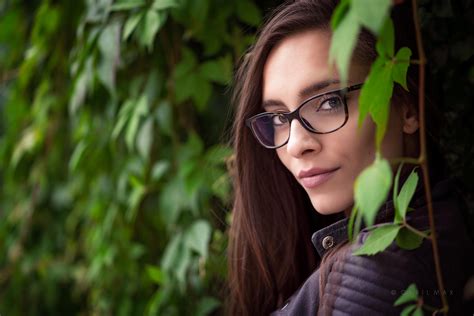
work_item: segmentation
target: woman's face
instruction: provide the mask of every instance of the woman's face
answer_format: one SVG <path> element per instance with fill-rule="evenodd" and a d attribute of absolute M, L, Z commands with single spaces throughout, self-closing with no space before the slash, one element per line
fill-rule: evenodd
<path fill-rule="evenodd" d="M 327 134 L 317 134 L 307 131 L 297 120 L 293 120 L 290 127 L 290 138 L 286 145 L 276 149 L 279 159 L 305 189 L 314 207 L 319 213 L 327 215 L 344 211 L 349 215 L 353 204 L 353 185 L 356 178 L 363 169 L 372 163 L 375 157 L 375 124 L 367 117 L 359 131 L 357 124 L 359 112 L 358 107 L 359 90 L 348 93 L 346 97 L 349 115 L 348 121 L 340 130 Z M 264 68 L 263 79 L 263 101 L 271 104 L 263 109 L 272 112 L 280 110 L 294 111 L 302 101 L 314 95 L 342 87 L 337 83 L 332 83 L 319 90 L 314 90 L 303 95 L 301 93 L 309 87 L 319 83 L 336 81 L 339 77 L 337 72 L 331 69 L 327 63 L 330 44 L 330 34 L 322 30 L 310 30 L 290 36 L 282 41 L 271 51 Z M 399 157 L 403 156 L 403 120 L 398 107 L 392 106 L 388 128 L 382 144 L 382 153 L 385 158 Z M 368 73 L 368 67 L 353 63 L 350 69 L 348 86 L 363 82 Z M 301 173 L 316 168 L 335 171 L 312 177 L 301 178 Z"/>

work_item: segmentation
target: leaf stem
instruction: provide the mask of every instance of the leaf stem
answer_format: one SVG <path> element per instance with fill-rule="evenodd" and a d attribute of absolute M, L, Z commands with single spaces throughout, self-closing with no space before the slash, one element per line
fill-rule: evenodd
<path fill-rule="evenodd" d="M 405 221 L 403 224 L 406 228 L 410 230 L 416 234 L 422 237 L 427 239 L 431 239 L 431 236 L 429 235 L 427 235 L 421 231 L 410 225 Z"/>
<path fill-rule="evenodd" d="M 420 131 L 420 155 L 419 160 L 422 161 L 421 166 L 423 173 L 423 177 L 425 193 L 427 204 L 431 235 L 433 254 L 434 261 L 438 286 L 441 293 L 441 298 L 443 306 L 443 313 L 446 315 L 449 308 L 444 287 L 440 263 L 433 212 L 431 192 L 428 169 L 428 161 L 425 159 L 427 150 L 426 138 L 425 117 L 425 71 L 426 57 L 423 45 L 417 6 L 417 0 L 412 0 L 413 20 L 415 28 L 418 54 L 419 56 L 419 109 Z"/>
<path fill-rule="evenodd" d="M 421 158 L 403 157 L 396 157 L 398 158 L 393 158 L 389 159 L 389 162 L 392 164 L 405 163 L 410 164 L 421 165 L 422 163 L 423 162 L 419 159 Z"/>

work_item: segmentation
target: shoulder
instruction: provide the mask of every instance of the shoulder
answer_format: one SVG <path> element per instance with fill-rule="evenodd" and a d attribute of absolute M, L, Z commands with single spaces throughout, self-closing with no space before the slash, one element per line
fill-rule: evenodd
<path fill-rule="evenodd" d="M 318 310 L 319 302 L 319 282 L 320 280 L 319 269 L 316 269 L 300 287 L 291 297 L 286 300 L 281 308 L 273 312 L 271 315 L 275 316 L 290 315 L 316 315 Z"/>

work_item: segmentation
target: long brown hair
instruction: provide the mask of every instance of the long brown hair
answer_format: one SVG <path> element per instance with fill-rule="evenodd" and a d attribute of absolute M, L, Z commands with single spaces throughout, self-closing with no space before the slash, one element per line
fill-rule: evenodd
<path fill-rule="evenodd" d="M 262 73 L 267 58 L 273 47 L 285 38 L 293 34 L 311 29 L 330 30 L 329 26 L 331 15 L 338 1 L 334 0 L 302 0 L 283 4 L 274 11 L 259 32 L 257 41 L 243 57 L 235 77 L 233 103 L 237 108 L 233 126 L 233 145 L 235 153 L 234 176 L 234 195 L 233 214 L 229 237 L 228 261 L 229 273 L 229 300 L 227 305 L 228 313 L 232 315 L 265 315 L 274 310 L 300 286 L 316 267 L 321 262 L 310 240 L 313 232 L 343 217 L 343 213 L 323 216 L 315 211 L 306 193 L 280 161 L 275 152 L 259 145 L 244 122 L 246 118 L 261 112 L 262 88 Z M 359 62 L 369 65 L 375 58 L 375 37 L 365 30 L 361 32 L 354 56 Z M 416 90 L 414 80 L 409 80 L 411 91 Z M 402 43 L 397 39 L 396 47 L 405 46 L 411 43 Z M 393 96 L 403 95 L 400 89 L 396 88 Z M 416 78 L 416 73 L 411 73 L 411 78 Z"/>

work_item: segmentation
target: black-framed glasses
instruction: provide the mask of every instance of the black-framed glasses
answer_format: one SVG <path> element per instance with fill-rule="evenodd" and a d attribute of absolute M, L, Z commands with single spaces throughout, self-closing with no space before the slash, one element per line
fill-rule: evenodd
<path fill-rule="evenodd" d="M 326 134 L 336 131 L 344 126 L 348 119 L 348 112 L 346 98 L 347 93 L 361 88 L 364 83 L 361 83 L 344 88 L 330 91 L 310 97 L 304 101 L 293 112 L 284 112 L 282 111 L 261 113 L 246 119 L 245 123 L 249 127 L 256 138 L 264 147 L 274 149 L 284 146 L 288 142 L 290 135 L 290 126 L 293 119 L 297 119 L 305 129 L 313 133 L 322 134 Z"/>

